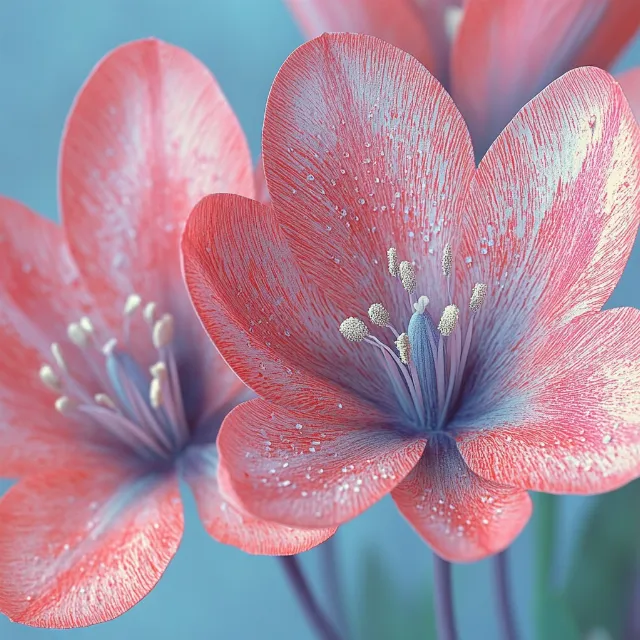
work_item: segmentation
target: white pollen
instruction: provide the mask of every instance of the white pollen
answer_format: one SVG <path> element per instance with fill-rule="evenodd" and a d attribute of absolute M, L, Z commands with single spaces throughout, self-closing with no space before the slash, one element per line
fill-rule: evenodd
<path fill-rule="evenodd" d="M 354 317 L 350 317 L 341 322 L 339 329 L 341 334 L 348 340 L 352 342 L 362 342 L 369 334 L 368 328 L 362 320 Z"/>
<path fill-rule="evenodd" d="M 129 315 L 133 314 L 140 306 L 142 302 L 141 297 L 137 294 L 134 293 L 129 295 L 126 300 L 124 307 L 124 314 Z"/>
<path fill-rule="evenodd" d="M 105 393 L 98 393 L 94 395 L 94 399 L 97 404 L 101 406 L 112 409 L 116 409 L 116 405 L 109 395 Z"/>
<path fill-rule="evenodd" d="M 86 333 L 90 335 L 94 333 L 94 328 L 90 318 L 84 316 L 80 319 L 79 323 L 81 327 L 85 332 Z"/>
<path fill-rule="evenodd" d="M 65 371 L 67 370 L 66 363 L 63 357 L 61 348 L 58 343 L 52 343 L 50 349 L 51 347 L 51 352 L 54 359 L 56 363 L 61 370 Z"/>
<path fill-rule="evenodd" d="M 368 315 L 372 323 L 376 324 L 378 326 L 382 327 L 386 327 L 389 323 L 390 319 L 390 315 L 384 306 L 380 303 L 375 303 L 370 306 L 368 311 Z"/>
<path fill-rule="evenodd" d="M 442 259 L 442 271 L 445 277 L 449 277 L 452 271 L 453 257 L 453 253 L 452 248 L 450 243 L 447 243 L 444 248 Z"/>
<path fill-rule="evenodd" d="M 438 325 L 438 329 L 441 334 L 446 337 L 451 335 L 456 328 L 459 316 L 459 308 L 455 305 L 452 304 L 445 307 Z"/>
<path fill-rule="evenodd" d="M 174 320 L 172 314 L 165 314 L 157 321 L 156 321 L 153 327 L 152 338 L 154 346 L 157 349 L 163 348 L 171 342 L 173 338 L 174 328 Z"/>
<path fill-rule="evenodd" d="M 155 321 L 155 317 L 157 308 L 157 304 L 154 302 L 150 302 L 145 305 L 143 312 L 143 316 L 146 322 L 152 326 Z"/>
<path fill-rule="evenodd" d="M 410 356 L 410 343 L 408 335 L 405 333 L 401 333 L 398 337 L 395 343 L 400 356 L 401 361 L 405 364 L 409 364 Z"/>
<path fill-rule="evenodd" d="M 149 369 L 152 376 L 160 380 L 164 380 L 167 374 L 167 368 L 164 362 L 159 361 L 152 365 Z"/>
<path fill-rule="evenodd" d="M 152 378 L 149 391 L 149 396 L 150 402 L 152 407 L 156 409 L 160 407 L 163 400 L 161 384 L 159 378 Z"/>
<path fill-rule="evenodd" d="M 387 252 L 388 262 L 388 268 L 389 272 L 393 277 L 397 277 L 399 274 L 399 265 L 397 255 L 397 250 L 394 248 L 389 248 Z"/>
<path fill-rule="evenodd" d="M 473 288 L 473 289 L 469 305 L 472 312 L 477 312 L 481 307 L 486 297 L 487 291 L 487 285 L 483 283 L 476 283 Z"/>
<path fill-rule="evenodd" d="M 88 336 L 80 324 L 75 322 L 68 325 L 67 330 L 67 335 L 70 341 L 74 344 L 80 348 L 84 348 L 87 344 L 88 340 Z"/>
<path fill-rule="evenodd" d="M 447 7 L 444 11 L 444 30 L 450 42 L 453 42 L 459 29 L 465 11 L 459 7 Z"/>
<path fill-rule="evenodd" d="M 61 388 L 61 384 L 59 379 L 53 369 L 50 365 L 45 364 L 40 368 L 39 373 L 39 377 L 43 384 L 51 390 L 60 392 Z"/>
<path fill-rule="evenodd" d="M 402 261 L 399 266 L 399 270 L 401 282 L 406 291 L 411 294 L 416 290 L 417 283 L 414 266 L 408 261 Z"/>
<path fill-rule="evenodd" d="M 57 398 L 54 404 L 55 408 L 58 412 L 62 414 L 66 414 L 70 412 L 74 408 L 75 404 L 73 402 L 69 397 L 65 396 L 60 396 L 62 397 Z"/>
<path fill-rule="evenodd" d="M 111 338 L 103 345 L 102 350 L 103 354 L 106 356 L 110 356 L 115 349 L 117 345 L 117 339 L 115 338 Z"/>
<path fill-rule="evenodd" d="M 418 298 L 418 301 L 414 305 L 414 309 L 417 313 L 424 314 L 427 307 L 430 301 L 426 295 L 423 295 Z"/>

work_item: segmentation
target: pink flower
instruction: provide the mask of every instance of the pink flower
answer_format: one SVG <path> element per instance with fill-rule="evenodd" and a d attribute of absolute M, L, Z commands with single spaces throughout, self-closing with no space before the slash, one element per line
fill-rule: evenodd
<path fill-rule="evenodd" d="M 223 415 L 246 397 L 247 390 L 218 355 L 192 309 L 181 274 L 178 239 L 190 208 L 208 191 L 231 191 L 251 198 L 255 193 L 250 155 L 239 124 L 210 72 L 186 51 L 152 39 L 121 46 L 100 62 L 78 95 L 65 128 L 60 159 L 60 201 L 63 223 L 62 228 L 8 199 L 1 199 L 0 238 L 2 253 L 0 326 L 4 362 L 0 368 L 0 474 L 20 479 L 0 501 L 0 610 L 17 622 L 44 627 L 84 626 L 114 618 L 133 606 L 153 588 L 177 550 L 184 527 L 178 479 L 182 475 L 194 493 L 204 526 L 214 538 L 252 553 L 287 554 L 304 550 L 326 539 L 334 530 L 298 531 L 249 516 L 217 485 L 218 458 L 215 440 Z"/>
<path fill-rule="evenodd" d="M 313 37 L 325 31 L 350 31 L 375 35 L 407 51 L 416 57 L 444 84 L 467 122 L 477 152 L 482 155 L 507 123 L 523 105 L 548 84 L 571 68 L 588 65 L 609 68 L 640 25 L 640 2 L 634 0 L 286 0 L 307 36 Z M 638 118 L 640 113 L 640 75 L 637 70 L 632 73 L 623 73 L 618 77 Z"/>
<path fill-rule="evenodd" d="M 640 311 L 628 308 L 600 311 L 622 273 L 640 222 L 640 133 L 618 85 L 605 71 L 578 68 L 556 81 L 518 113 L 476 169 L 470 139 L 462 117 L 440 84 L 414 58 L 373 37 L 345 34 L 324 36 L 299 47 L 284 64 L 271 90 L 264 124 L 264 164 L 272 207 L 232 194 L 205 198 L 190 216 L 183 239 L 186 280 L 198 313 L 228 363 L 262 397 L 236 407 L 224 421 L 218 441 L 229 484 L 250 513 L 295 527 L 336 526 L 350 519 L 390 492 L 401 512 L 440 556 L 453 561 L 473 561 L 506 548 L 531 516 L 530 490 L 558 493 L 594 493 L 614 489 L 640 474 Z"/>

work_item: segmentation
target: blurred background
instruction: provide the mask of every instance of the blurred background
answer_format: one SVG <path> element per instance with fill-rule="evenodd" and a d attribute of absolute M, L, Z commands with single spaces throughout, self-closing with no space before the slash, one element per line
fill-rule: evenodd
<path fill-rule="evenodd" d="M 46 216 L 57 220 L 56 169 L 59 140 L 65 118 L 75 94 L 94 64 L 113 47 L 134 39 L 153 35 L 188 49 L 206 63 L 217 78 L 242 123 L 254 155 L 258 156 L 264 105 L 272 79 L 287 55 L 304 40 L 281 0 L 57 0 L 1 0 L 0 5 L 0 193 L 19 200 Z M 15 625 L 0 616 L 0 640 L 195 639 L 253 639 L 304 640 L 313 638 L 276 559 L 249 556 L 210 540 L 199 523 L 192 499 L 186 494 L 186 530 L 182 546 L 157 588 L 138 606 L 115 621 L 93 628 L 68 631 L 37 630 Z M 336 537 L 346 600 L 356 637 L 406 639 L 428 637 L 425 630 L 432 606 L 429 591 L 431 576 L 430 552 L 387 499 L 356 520 L 341 528 Z M 462 639 L 497 638 L 490 562 L 454 567 L 456 603 Z M 518 616 L 525 640 L 533 639 L 531 603 L 533 576 L 533 533 L 536 517 L 512 548 L 512 574 Z M 577 539 L 594 504 L 594 499 L 563 498 L 557 571 L 559 581 L 570 568 Z M 640 306 L 640 248 L 639 243 L 609 306 Z M 633 42 L 615 70 L 640 63 L 640 41 Z M 304 555 L 304 563 L 320 589 L 319 552 L 313 551 Z M 374 616 L 383 616 L 395 631 L 383 631 Z M 9 487 L 0 480 L 0 492 Z"/>

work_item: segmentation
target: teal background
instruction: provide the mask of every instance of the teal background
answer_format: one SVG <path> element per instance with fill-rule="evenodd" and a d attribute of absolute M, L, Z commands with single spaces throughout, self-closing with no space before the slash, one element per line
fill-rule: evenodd
<path fill-rule="evenodd" d="M 270 83 L 283 60 L 303 39 L 280 0 L 56 0 L 1 0 L 0 11 L 0 192 L 23 202 L 42 214 L 57 219 L 56 168 L 59 138 L 72 98 L 95 63 L 109 50 L 125 41 L 153 35 L 189 49 L 212 69 L 245 128 L 254 155 L 258 154 L 262 115 Z M 0 615 L 0 640 L 203 639 L 252 639 L 305 640 L 312 637 L 275 559 L 248 556 L 211 540 L 201 528 L 190 496 L 186 496 L 186 531 L 181 549 L 156 589 L 140 605 L 113 622 L 89 629 L 61 631 L 31 629 L 12 624 Z M 388 568 L 388 587 L 414 602 L 430 578 L 430 552 L 403 520 L 387 499 L 341 529 L 337 536 L 351 617 L 358 617 L 363 557 L 371 548 L 383 556 Z M 455 567 L 456 605 L 463 639 L 496 638 L 490 562 Z M 513 547 L 512 571 L 519 617 L 525 640 L 531 639 L 532 532 L 529 526 Z M 565 569 L 577 530 L 591 503 L 586 498 L 563 499 L 558 573 Z M 611 303 L 640 306 L 640 248 L 639 243 Z M 640 63 L 640 43 L 636 42 L 617 67 L 621 68 Z M 318 552 L 309 552 L 303 560 L 317 579 Z M 432 606 L 425 596 L 424 607 Z"/>

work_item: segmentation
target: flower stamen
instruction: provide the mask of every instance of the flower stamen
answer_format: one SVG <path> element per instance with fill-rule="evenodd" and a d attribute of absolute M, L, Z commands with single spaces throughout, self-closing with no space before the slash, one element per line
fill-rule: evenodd
<path fill-rule="evenodd" d="M 372 323 L 378 326 L 383 327 L 388 327 L 390 319 L 390 315 L 386 308 L 380 303 L 375 303 L 370 306 L 368 311 L 368 315 Z"/>
<path fill-rule="evenodd" d="M 349 317 L 340 324 L 339 331 L 346 339 L 352 342 L 361 342 L 369 336 L 369 330 L 363 321 L 354 317 Z"/>
<path fill-rule="evenodd" d="M 391 276 L 395 277 L 399 277 L 399 265 L 397 255 L 397 250 L 394 248 L 389 248 L 387 252 L 388 264 L 388 269 Z"/>
<path fill-rule="evenodd" d="M 125 302 L 123 311 L 122 342 L 115 337 L 101 338 L 88 317 L 82 317 L 79 321 L 70 323 L 67 328 L 68 348 L 79 350 L 67 364 L 58 343 L 51 344 L 52 364 L 42 364 L 38 374 L 44 386 L 59 394 L 54 403 L 55 409 L 64 415 L 108 432 L 111 437 L 130 446 L 138 454 L 146 458 L 165 459 L 179 451 L 190 435 L 183 403 L 178 368 L 172 344 L 174 338 L 175 324 L 173 315 L 166 313 L 156 320 L 156 303 L 150 302 L 144 306 L 140 295 L 130 294 Z M 146 371 L 132 355 L 128 340 L 129 324 L 137 319 L 145 321 L 151 342 L 158 352 L 157 362 Z M 82 377 L 73 374 L 83 359 Z M 137 310 L 142 308 L 142 316 L 136 316 Z"/>
<path fill-rule="evenodd" d="M 403 287 L 409 294 L 413 294 L 417 286 L 417 280 L 414 267 L 409 261 L 401 261 L 399 268 L 400 279 Z"/>
<path fill-rule="evenodd" d="M 448 337 L 453 333 L 457 325 L 459 316 L 459 310 L 457 306 L 452 304 L 446 306 L 443 312 L 438 325 L 438 330 L 443 336 Z"/>
<path fill-rule="evenodd" d="M 428 309 L 430 302 L 428 295 L 419 295 L 416 301 L 414 294 L 418 286 L 415 267 L 412 262 L 403 261 L 398 264 L 396 249 L 392 248 L 387 251 L 390 275 L 399 277 L 403 287 L 410 294 L 411 314 L 407 332 L 398 332 L 391 323 L 391 313 L 381 302 L 371 303 L 367 315 L 373 325 L 391 329 L 395 336 L 396 351 L 372 334 L 363 321 L 354 317 L 347 318 L 340 324 L 340 332 L 350 342 L 365 342 L 379 349 L 384 359 L 385 368 L 400 405 L 411 421 L 421 430 L 441 430 L 446 428 L 450 413 L 454 407 L 461 387 L 473 333 L 474 317 L 480 310 L 487 296 L 487 284 L 475 283 L 469 302 L 470 312 L 465 333 L 457 330 L 461 320 L 460 308 L 452 302 L 444 306 L 437 327 Z M 446 280 L 446 289 L 450 299 L 455 264 L 451 244 L 444 245 L 441 266 Z"/>
<path fill-rule="evenodd" d="M 402 363 L 408 365 L 410 361 L 410 353 L 411 349 L 408 335 L 405 333 L 401 333 L 398 337 L 395 343 Z"/>

